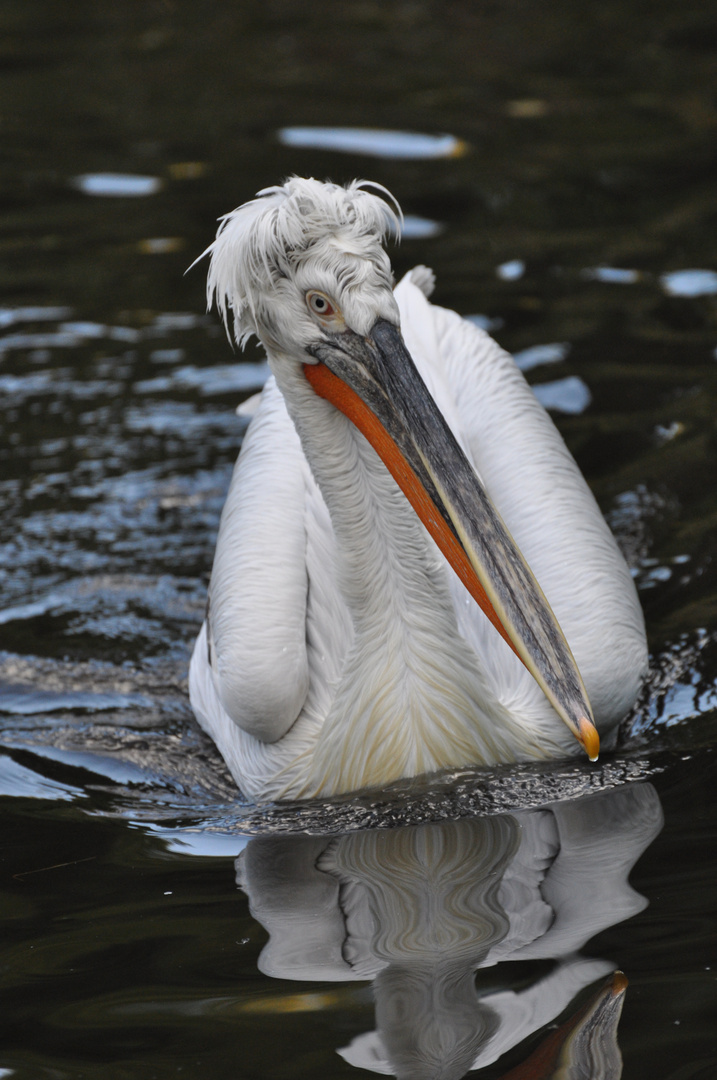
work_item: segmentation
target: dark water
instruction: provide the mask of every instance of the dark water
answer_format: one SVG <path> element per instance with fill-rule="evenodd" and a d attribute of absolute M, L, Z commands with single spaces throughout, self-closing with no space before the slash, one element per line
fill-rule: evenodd
<path fill-rule="evenodd" d="M 490 1080 L 518 1070 L 560 1021 L 565 1059 L 520 1076 L 599 1076 L 627 1078 L 706 1080 L 717 1076 L 715 904 L 715 741 L 717 734 L 717 188 L 717 9 L 712 2 L 397 3 L 51 2 L 0 3 L 0 497 L 0 617 L 3 988 L 0 1076 L 31 1078 L 275 1078 L 367 1076 L 403 1061 L 404 1076 L 429 1076 L 431 1053 Z M 233 357 L 214 317 L 204 316 L 203 269 L 183 273 L 212 237 L 217 216 L 290 172 L 346 180 L 360 174 L 389 186 L 410 216 L 406 239 L 392 255 L 397 273 L 425 261 L 438 273 L 437 301 L 482 319 L 514 353 L 554 416 L 620 539 L 640 588 L 653 655 L 650 684 L 624 730 L 622 750 L 601 765 L 452 776 L 432 790 L 415 784 L 334 804 L 260 815 L 237 802 L 232 782 L 190 716 L 184 679 L 189 649 L 200 622 L 222 500 L 243 428 L 233 408 L 264 380 L 259 350 Z M 357 144 L 341 127 L 452 137 L 435 143 L 370 134 Z M 599 989 L 619 966 L 630 986 Z M 331 129 L 332 147 L 318 142 L 304 127 Z M 603 1065 L 589 1056 L 593 1014 Z"/>

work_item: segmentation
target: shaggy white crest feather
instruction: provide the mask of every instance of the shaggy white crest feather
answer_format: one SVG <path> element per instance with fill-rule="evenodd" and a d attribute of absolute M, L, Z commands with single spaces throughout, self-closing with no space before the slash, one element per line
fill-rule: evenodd
<path fill-rule="evenodd" d="M 398 215 L 358 180 L 346 188 L 294 178 L 226 216 L 212 247 L 208 289 L 226 321 L 232 311 L 237 341 L 258 333 L 274 372 L 247 432 L 222 516 L 210 589 L 209 612 L 190 667 L 190 695 L 197 717 L 216 743 L 244 794 L 256 799 L 337 793 L 448 767 L 566 755 L 580 750 L 533 678 L 495 632 L 443 558 L 375 452 L 346 417 L 313 391 L 301 368 L 321 331 L 307 309 L 306 290 L 321 289 L 337 303 L 349 329 L 366 335 L 379 317 L 402 325 L 404 340 L 425 383 L 543 588 L 580 668 L 601 734 L 611 731 L 635 700 L 646 666 L 644 622 L 630 574 L 591 493 L 556 429 L 509 356 L 478 328 L 427 301 L 433 278 L 424 268 L 410 273 L 393 293 L 391 266 L 380 242 Z"/>
<path fill-rule="evenodd" d="M 357 179 L 345 187 L 308 178 L 292 177 L 283 185 L 262 189 L 254 199 L 223 216 L 215 242 L 203 253 L 212 255 L 207 280 L 208 308 L 214 301 L 229 332 L 231 311 L 235 341 L 242 347 L 253 334 L 261 335 L 259 327 L 274 324 L 277 306 L 275 292 L 287 278 L 292 279 L 309 258 L 315 274 L 320 266 L 328 277 L 339 282 L 343 288 L 359 287 L 366 279 L 366 263 L 371 261 L 387 283 L 391 280 L 390 262 L 379 244 L 390 231 L 400 237 L 403 217 L 399 204 L 382 185 Z M 394 204 L 395 209 L 368 189 L 379 191 Z"/>

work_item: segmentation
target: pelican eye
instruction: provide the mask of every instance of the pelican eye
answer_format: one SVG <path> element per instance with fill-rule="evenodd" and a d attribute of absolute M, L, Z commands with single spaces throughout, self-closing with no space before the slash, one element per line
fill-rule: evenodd
<path fill-rule="evenodd" d="M 331 317 L 337 314 L 336 310 L 325 294 L 317 291 L 311 291 L 306 294 L 306 303 L 311 313 L 323 318 Z"/>

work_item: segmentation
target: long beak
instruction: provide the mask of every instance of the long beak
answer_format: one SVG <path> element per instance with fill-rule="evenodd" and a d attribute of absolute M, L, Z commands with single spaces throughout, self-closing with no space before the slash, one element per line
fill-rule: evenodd
<path fill-rule="evenodd" d="M 303 365 L 306 377 L 317 394 L 327 399 L 349 417 L 375 449 L 443 553 L 483 611 L 533 675 L 555 709 L 593 761 L 598 757 L 599 739 L 582 679 L 563 633 L 531 571 L 435 403 L 416 368 L 397 327 L 380 319 L 366 338 L 349 331 L 336 334 L 308 350 L 319 363 Z"/>

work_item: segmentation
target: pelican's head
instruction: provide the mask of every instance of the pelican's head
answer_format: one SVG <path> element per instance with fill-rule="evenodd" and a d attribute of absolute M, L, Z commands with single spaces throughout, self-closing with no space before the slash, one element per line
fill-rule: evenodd
<path fill-rule="evenodd" d="M 392 198 L 384 189 L 365 181 L 354 181 L 346 187 L 293 176 L 283 185 L 270 188 L 222 218 L 217 238 L 211 246 L 211 262 L 207 287 L 210 306 L 214 298 L 227 327 L 232 315 L 234 336 L 241 346 L 255 334 L 272 354 L 313 362 L 304 350 L 347 328 L 359 335 L 367 335 L 379 318 L 398 326 L 398 312 L 392 293 L 393 279 L 390 261 L 381 243 L 388 232 L 400 230 L 400 211 L 368 189 L 373 187 Z"/>
<path fill-rule="evenodd" d="M 599 740 L 583 683 L 567 643 L 537 582 L 424 384 L 401 337 L 398 311 L 392 292 L 392 271 L 381 241 L 392 227 L 398 232 L 401 210 L 386 190 L 361 180 L 345 186 L 293 177 L 282 186 L 270 188 L 223 218 L 211 252 L 208 291 L 227 325 L 232 313 L 234 334 L 240 346 L 254 333 L 262 340 L 277 374 L 286 363 L 300 370 L 317 395 L 328 400 L 355 424 L 376 450 L 453 568 L 496 628 L 535 677 L 551 703 L 593 760 L 597 755 Z M 376 195 L 368 187 L 382 192 L 394 206 Z"/>

